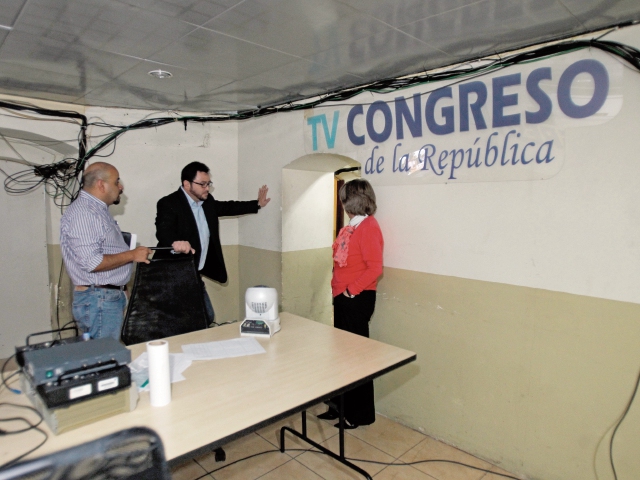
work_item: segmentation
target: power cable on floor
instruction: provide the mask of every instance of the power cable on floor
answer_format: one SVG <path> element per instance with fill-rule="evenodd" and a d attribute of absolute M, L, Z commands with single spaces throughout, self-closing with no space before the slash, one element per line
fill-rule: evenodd
<path fill-rule="evenodd" d="M 496 472 L 478 467 L 453 460 L 441 459 L 435 459 L 419 460 L 411 462 L 384 462 L 355 458 L 345 457 L 345 459 L 354 462 L 362 462 L 388 466 L 410 466 L 425 463 L 446 463 L 453 464 L 494 475 L 514 480 L 521 480 L 521 478 L 506 474 Z M 280 449 L 272 449 L 250 455 L 234 461 L 228 464 L 207 472 L 193 480 L 200 480 L 211 474 L 217 472 L 230 466 L 255 457 L 270 453 L 280 452 Z M 286 449 L 284 453 L 294 451 L 315 453 L 325 455 L 325 453 L 314 449 Z M 201 467 L 202 465 L 196 461 Z"/>
<path fill-rule="evenodd" d="M 615 436 L 620 426 L 625 418 L 631 407 L 633 403 L 639 388 L 640 382 L 640 374 L 639 372 L 636 382 L 633 393 L 623 413 L 615 426 L 610 440 L 609 447 L 609 452 L 610 462 L 614 478 L 616 480 L 618 479 L 617 474 L 615 467 L 613 455 L 613 445 Z"/>

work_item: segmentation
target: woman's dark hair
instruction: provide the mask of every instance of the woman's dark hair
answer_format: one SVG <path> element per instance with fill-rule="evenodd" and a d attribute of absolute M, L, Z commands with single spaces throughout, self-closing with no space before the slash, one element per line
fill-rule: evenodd
<path fill-rule="evenodd" d="M 184 167 L 181 173 L 181 184 L 185 181 L 192 182 L 194 181 L 196 177 L 198 172 L 209 173 L 209 168 L 204 164 L 200 162 L 192 162 Z"/>
<path fill-rule="evenodd" d="M 367 180 L 363 179 L 355 179 L 342 186 L 339 192 L 339 197 L 345 211 L 354 215 L 373 215 L 376 211 L 376 197 L 373 188 Z"/>

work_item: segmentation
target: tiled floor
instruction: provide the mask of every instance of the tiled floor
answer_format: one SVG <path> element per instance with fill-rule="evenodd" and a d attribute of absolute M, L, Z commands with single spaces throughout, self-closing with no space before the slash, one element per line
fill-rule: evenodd
<path fill-rule="evenodd" d="M 216 479 L 214 480 L 320 480 L 363 479 L 360 475 L 327 456 L 311 451 L 309 446 L 291 435 L 286 436 L 286 453 L 279 453 L 279 429 L 286 424 L 301 432 L 301 415 L 297 414 L 224 446 L 227 462 L 216 463 L 213 453 L 189 461 L 171 470 L 174 480 Z M 445 459 L 467 464 L 485 470 L 511 475 L 501 469 L 461 451 L 378 415 L 375 424 L 345 432 L 345 451 L 347 457 L 386 463 L 397 461 L 410 462 L 421 460 Z M 355 463 L 377 480 L 498 480 L 506 478 L 455 464 L 439 462 L 422 463 L 410 466 L 387 466 L 382 464 L 357 461 Z M 336 421 L 321 421 L 313 415 L 325 411 L 326 407 L 322 403 L 307 412 L 307 427 L 309 437 L 336 452 L 339 448 L 338 430 L 332 426 Z M 267 452 L 246 460 L 233 464 L 237 460 L 263 452 Z"/>

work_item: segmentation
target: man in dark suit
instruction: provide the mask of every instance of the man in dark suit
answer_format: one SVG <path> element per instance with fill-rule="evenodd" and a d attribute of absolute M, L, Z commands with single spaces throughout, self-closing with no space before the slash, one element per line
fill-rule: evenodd
<path fill-rule="evenodd" d="M 219 236 L 219 217 L 257 213 L 259 209 L 266 206 L 271 199 L 267 197 L 268 189 L 265 184 L 259 189 L 257 201 L 217 201 L 208 193 L 212 183 L 210 179 L 209 168 L 201 162 L 193 162 L 184 167 L 181 174 L 182 186 L 175 192 L 160 199 L 157 204 L 156 233 L 159 247 L 172 247 L 176 253 L 194 253 L 196 266 L 200 274 L 222 283 L 227 282 L 227 274 Z M 214 320 L 214 311 L 203 283 L 204 300 L 210 325 Z"/>

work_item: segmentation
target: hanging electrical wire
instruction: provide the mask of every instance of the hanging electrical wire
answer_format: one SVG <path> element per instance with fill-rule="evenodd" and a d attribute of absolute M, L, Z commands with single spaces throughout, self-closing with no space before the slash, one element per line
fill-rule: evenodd
<path fill-rule="evenodd" d="M 77 112 L 72 111 L 44 109 L 29 104 L 0 101 L 0 108 L 18 111 L 29 111 L 47 117 L 55 117 L 61 119 L 74 119 L 80 126 L 78 134 L 78 158 L 65 158 L 52 164 L 32 165 L 27 169 L 11 174 L 5 174 L 4 187 L 6 192 L 12 194 L 21 194 L 29 192 L 44 184 L 46 192 L 53 197 L 56 204 L 62 207 L 71 201 L 77 189 L 78 178 L 86 162 L 86 138 L 87 120 L 85 116 Z"/>
<path fill-rule="evenodd" d="M 630 46 L 600 39 L 565 41 L 497 58 L 478 58 L 462 66 L 458 65 L 451 68 L 383 80 L 327 93 L 310 99 L 228 113 L 215 113 L 208 115 L 145 118 L 127 126 L 113 125 L 102 121 L 88 122 L 84 115 L 71 111 L 48 110 L 30 105 L 0 101 L 0 108 L 22 111 L 28 111 L 47 116 L 79 120 L 78 158 L 66 158 L 51 164 L 31 166 L 27 169 L 6 176 L 4 183 L 5 191 L 14 194 L 26 193 L 44 184 L 47 192 L 61 208 L 67 205 L 77 196 L 80 184 L 79 178 L 88 160 L 94 156 L 110 156 L 115 149 L 115 143 L 120 136 L 128 132 L 182 122 L 187 129 L 187 122 L 216 122 L 245 120 L 282 112 L 286 112 L 316 108 L 331 103 L 344 102 L 366 92 L 384 94 L 421 85 L 445 81 L 461 81 L 485 75 L 514 65 L 528 63 L 587 48 L 594 48 L 619 57 L 640 71 L 640 51 Z M 87 150 L 87 126 L 114 129 L 109 134 L 101 135 L 102 139 L 94 146 Z M 113 150 L 107 155 L 98 154 L 113 143 Z M 419 93 L 423 95 L 431 93 L 434 89 Z M 350 105 L 366 105 L 369 103 L 353 103 Z"/>

